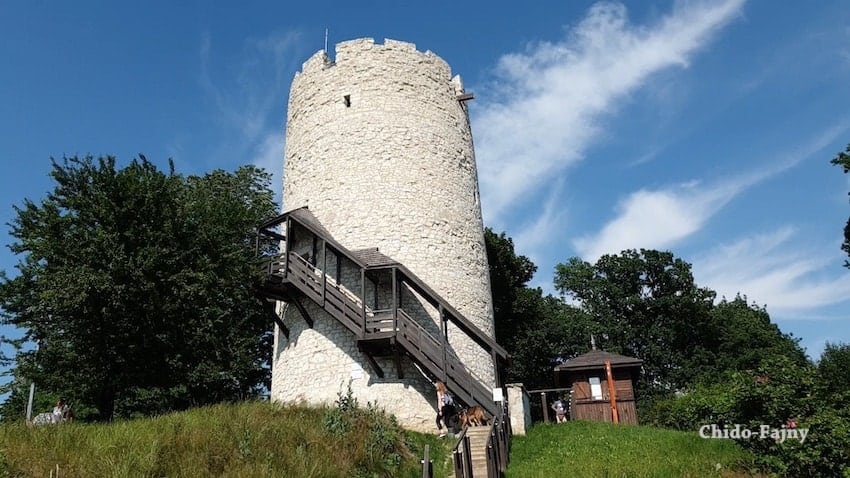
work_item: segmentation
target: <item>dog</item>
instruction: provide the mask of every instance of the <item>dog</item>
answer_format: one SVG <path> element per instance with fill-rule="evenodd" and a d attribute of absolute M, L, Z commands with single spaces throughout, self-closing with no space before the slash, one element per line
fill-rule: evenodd
<path fill-rule="evenodd" d="M 459 414 L 461 427 L 474 426 L 485 426 L 489 424 L 489 420 L 483 408 L 476 405 L 477 406 L 472 406 L 462 410 Z"/>

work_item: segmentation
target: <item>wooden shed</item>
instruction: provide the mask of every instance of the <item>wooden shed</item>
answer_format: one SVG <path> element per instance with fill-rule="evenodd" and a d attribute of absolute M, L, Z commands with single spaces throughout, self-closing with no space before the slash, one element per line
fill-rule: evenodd
<path fill-rule="evenodd" d="M 640 359 L 629 357 L 594 349 L 587 353 L 566 361 L 555 367 L 555 382 L 558 387 L 570 387 L 570 419 L 577 420 L 602 421 L 637 424 L 637 417 L 633 384 L 637 379 L 642 363 Z M 609 374 L 606 363 L 610 363 L 610 375 L 613 379 L 613 401 L 611 395 L 612 387 L 609 386 Z M 616 406 L 618 420 L 614 420 L 613 407 Z"/>

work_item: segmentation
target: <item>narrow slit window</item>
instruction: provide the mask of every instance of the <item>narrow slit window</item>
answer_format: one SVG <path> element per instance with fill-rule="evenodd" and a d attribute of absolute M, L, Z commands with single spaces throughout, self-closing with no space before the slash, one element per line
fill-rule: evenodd
<path fill-rule="evenodd" d="M 350 107 L 351 106 L 351 102 L 350 95 L 344 95 L 344 103 L 346 107 Z"/>

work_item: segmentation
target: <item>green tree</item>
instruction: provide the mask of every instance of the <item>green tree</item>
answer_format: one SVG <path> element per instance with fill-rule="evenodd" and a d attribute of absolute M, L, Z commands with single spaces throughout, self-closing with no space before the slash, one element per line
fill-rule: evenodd
<path fill-rule="evenodd" d="M 216 171 L 201 177 L 162 172 L 142 156 L 123 168 L 117 168 L 113 157 L 66 158 L 54 163 L 50 174 L 56 186 L 39 204 L 26 199 L 10 225 L 14 243 L 9 247 L 21 257 L 17 277 L 0 281 L 0 305 L 3 309 L 3 323 L 23 329 L 24 340 L 39 346 L 18 349 L 13 375 L 19 382 L 34 379 L 42 390 L 72 398 L 78 411 L 91 409 L 99 420 L 153 413 L 253 395 L 268 383 L 271 325 L 264 302 L 252 294 L 258 277 L 254 264 L 254 226 L 276 212 L 268 174 L 250 165 L 233 172 Z M 19 411 L 2 409 L 4 418 Z"/>
<path fill-rule="evenodd" d="M 848 144 L 844 152 L 840 152 L 831 160 L 831 164 L 841 166 L 845 174 L 850 172 L 850 144 Z M 844 240 L 841 247 L 844 252 L 850 255 L 850 219 L 848 219 L 844 229 Z M 845 267 L 850 268 L 850 260 L 845 260 Z"/>
<path fill-rule="evenodd" d="M 818 392 L 820 397 L 836 406 L 846 406 L 846 399 L 850 399 L 850 344 L 837 344 L 827 343 L 819 361 L 817 365 L 818 385 Z"/>
<path fill-rule="evenodd" d="M 711 319 L 711 311 L 715 295 L 713 291 L 695 286 L 689 264 L 667 252 L 643 249 L 639 251 L 628 250 L 616 255 L 604 255 L 593 265 L 576 257 L 556 266 L 555 286 L 557 290 L 580 301 L 583 309 L 590 314 L 601 330 L 597 339 L 602 349 L 642 359 L 644 364 L 638 386 L 641 394 L 667 393 L 691 382 L 695 374 L 712 363 L 717 345 L 717 335 Z"/>
<path fill-rule="evenodd" d="M 497 342 L 505 346 L 509 344 L 525 318 L 523 314 L 519 314 L 516 308 L 517 296 L 527 287 L 527 283 L 531 280 L 537 268 L 530 259 L 525 256 L 516 254 L 512 239 L 506 236 L 504 232 L 497 234 L 489 228 L 485 228 L 485 241 L 489 265 L 490 281 L 494 307 L 494 322 Z"/>
<path fill-rule="evenodd" d="M 512 356 L 512 364 L 508 376 L 509 381 L 524 383 L 527 388 L 551 388 L 554 384 L 554 367 L 564 359 L 571 358 L 588 351 L 590 347 L 589 336 L 595 329 L 595 325 L 590 316 L 578 308 L 565 304 L 559 299 L 551 295 L 544 296 L 541 289 L 525 288 L 519 291 L 515 309 L 517 316 L 522 318 L 512 339 L 507 347 Z"/>
<path fill-rule="evenodd" d="M 792 362 L 802 366 L 809 363 L 805 353 L 799 345 L 799 340 L 790 335 L 783 333 L 776 324 L 772 323 L 770 317 L 765 308 L 752 304 L 748 304 L 746 297 L 739 295 L 730 301 L 723 298 L 711 311 L 712 318 L 718 339 L 714 362 L 698 376 L 705 381 L 721 380 L 723 375 L 731 371 L 740 371 L 753 370 L 765 360 L 778 357 L 785 357 Z"/>
<path fill-rule="evenodd" d="M 572 357 L 587 350 L 593 325 L 588 315 L 550 295 L 544 295 L 540 288 L 530 288 L 527 284 L 532 278 L 537 268 L 529 258 L 516 253 L 512 239 L 506 236 L 504 232 L 497 234 L 488 228 L 484 231 L 490 269 L 490 277 L 494 306 L 494 318 L 497 342 L 506 348 L 513 359 L 507 373 L 507 381 L 524 383 L 529 388 L 553 386 L 553 368 L 560 359 Z"/>

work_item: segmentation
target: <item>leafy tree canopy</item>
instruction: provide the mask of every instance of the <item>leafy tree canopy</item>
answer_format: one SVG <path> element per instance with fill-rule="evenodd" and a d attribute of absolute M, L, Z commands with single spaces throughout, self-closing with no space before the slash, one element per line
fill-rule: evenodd
<path fill-rule="evenodd" d="M 783 357 L 800 366 L 808 365 L 808 359 L 799 344 L 799 339 L 784 333 L 772 322 L 765 308 L 752 304 L 748 304 L 746 297 L 739 295 L 730 301 L 725 298 L 715 305 L 712 311 L 712 319 L 718 337 L 715 362 L 701 374 L 703 381 L 720 381 L 724 372 L 733 371 L 755 370 L 765 360 L 778 357 Z"/>
<path fill-rule="evenodd" d="M 830 161 L 834 165 L 841 166 L 845 174 L 850 172 L 850 144 L 848 144 L 844 152 L 840 152 Z M 848 219 L 844 229 L 844 240 L 841 247 L 843 251 L 850 255 L 850 219 Z M 845 267 L 850 268 L 850 261 L 845 260 Z"/>
<path fill-rule="evenodd" d="M 497 234 L 489 228 L 485 228 L 485 241 L 489 265 L 491 289 L 494 305 L 494 319 L 497 342 L 504 344 L 508 343 L 515 333 L 522 320 L 514 309 L 518 294 L 524 290 L 536 271 L 536 267 L 528 257 L 516 254 L 512 239 L 506 236 L 504 232 Z"/>
<path fill-rule="evenodd" d="M 695 285 L 690 265 L 669 252 L 643 250 L 625 250 L 619 255 L 604 255 L 594 265 L 576 258 L 556 267 L 555 287 L 562 293 L 575 297 L 581 304 L 582 309 L 592 316 L 602 349 L 640 358 L 644 361 L 639 387 L 643 394 L 663 394 L 701 382 L 718 382 L 729 372 L 753 369 L 766 358 L 781 357 L 801 365 L 808 362 L 796 338 L 784 334 L 772 323 L 766 310 L 747 303 L 740 295 L 730 302 L 725 299 L 714 305 L 715 291 Z"/>
<path fill-rule="evenodd" d="M 528 257 L 516 253 L 513 242 L 505 233 L 497 234 L 488 228 L 484 231 L 490 269 L 490 278 L 494 303 L 494 317 L 497 341 L 507 349 L 513 359 L 507 373 L 508 382 L 522 382 L 529 388 L 552 387 L 553 369 L 559 359 L 572 357 L 587 351 L 592 324 L 589 316 L 579 309 L 565 304 L 560 300 L 550 295 L 544 295 L 541 289 L 527 287 L 537 268 Z"/>
<path fill-rule="evenodd" d="M 11 250 L 20 256 L 17 278 L 0 278 L 0 305 L 3 310 L 2 323 L 23 329 L 25 338 L 12 344 L 17 347 L 10 398 L 0 411 L 5 420 L 21 416 L 22 384 L 34 380 L 42 393 L 67 396 L 73 402 L 79 416 L 88 414 L 102 420 L 157 412 L 254 395 L 268 383 L 271 325 L 265 305 L 252 294 L 258 272 L 254 266 L 254 227 L 276 211 L 268 173 L 248 165 L 232 173 L 218 170 L 203 176 L 185 176 L 160 171 L 142 155 L 124 168 L 116 167 L 115 157 L 74 157 L 52 162 L 53 190 L 40 202 L 25 200 L 10 225 Z M 23 348 L 25 341 L 38 346 Z"/>
<path fill-rule="evenodd" d="M 643 392 L 675 390 L 687 383 L 696 369 L 711 364 L 713 355 L 708 351 L 715 348 L 717 337 L 713 329 L 710 315 L 715 293 L 695 285 L 689 264 L 667 252 L 641 249 L 624 251 L 618 255 L 604 255 L 594 265 L 575 257 L 556 267 L 555 288 L 562 293 L 576 298 L 599 325 L 604 333 L 598 339 L 600 348 L 645 360 L 639 384 Z"/>
<path fill-rule="evenodd" d="M 837 405 L 840 402 L 845 407 L 850 396 L 850 344 L 839 344 L 827 343 L 824 351 L 817 366 L 818 372 L 818 383 L 819 393 L 825 397 L 832 397 Z M 844 397 L 840 400 L 835 398 L 842 396 L 843 393 Z"/>

